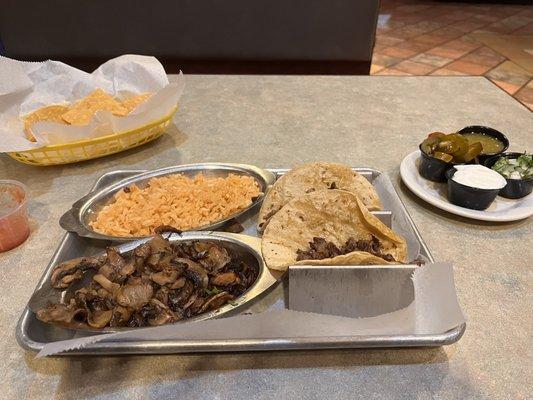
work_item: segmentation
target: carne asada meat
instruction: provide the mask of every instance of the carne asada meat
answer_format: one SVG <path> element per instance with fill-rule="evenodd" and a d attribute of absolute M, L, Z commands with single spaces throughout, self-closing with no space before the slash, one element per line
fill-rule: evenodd
<path fill-rule="evenodd" d="M 332 258 L 341 255 L 347 254 L 354 251 L 364 251 L 390 262 L 397 261 L 389 254 L 383 253 L 382 243 L 376 237 L 372 235 L 370 240 L 357 240 L 353 237 L 348 239 L 344 246 L 338 247 L 332 242 L 328 241 L 323 238 L 318 237 L 314 237 L 312 242 L 309 242 L 309 249 L 305 250 L 297 249 L 297 261 L 306 260 L 320 260 L 328 258 Z"/>

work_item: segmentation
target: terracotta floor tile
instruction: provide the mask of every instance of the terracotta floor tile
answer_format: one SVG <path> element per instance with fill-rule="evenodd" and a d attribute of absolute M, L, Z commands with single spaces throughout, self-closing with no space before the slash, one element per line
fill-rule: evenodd
<path fill-rule="evenodd" d="M 533 7 L 528 7 L 521 11 L 516 14 L 516 15 L 525 16 L 533 18 Z"/>
<path fill-rule="evenodd" d="M 431 73 L 430 75 L 435 76 L 465 76 L 465 74 L 461 72 L 457 71 L 449 70 L 445 68 L 441 68 Z"/>
<path fill-rule="evenodd" d="M 501 20 L 502 18 L 501 16 L 495 15 L 493 13 L 490 13 L 486 14 L 477 14 L 474 18 L 477 20 L 481 20 L 489 22 L 495 22 Z"/>
<path fill-rule="evenodd" d="M 393 46 L 395 46 L 403 42 L 405 40 L 394 37 L 392 37 L 388 35 L 380 35 L 376 37 L 376 44 L 383 45 L 388 47 Z"/>
<path fill-rule="evenodd" d="M 374 53 L 372 59 L 372 63 L 375 64 L 385 67 L 389 67 L 402 61 L 402 58 L 394 57 L 389 56 L 378 53 Z"/>
<path fill-rule="evenodd" d="M 375 74 L 376 75 L 380 75 L 399 76 L 412 76 L 412 74 L 399 70 L 397 70 L 393 68 L 388 68 L 383 70 L 382 70 Z"/>
<path fill-rule="evenodd" d="M 372 75 L 385 68 L 385 67 L 380 65 L 374 64 L 372 62 L 370 70 L 370 74 Z"/>
<path fill-rule="evenodd" d="M 490 79 L 490 81 L 511 95 L 515 94 L 520 88 L 520 86 L 505 82 L 501 81 L 495 80 Z"/>
<path fill-rule="evenodd" d="M 474 20 L 467 20 L 465 21 L 460 21 L 455 23 L 449 26 L 460 31 L 464 33 L 467 33 L 480 28 L 488 24 L 484 21 Z"/>
<path fill-rule="evenodd" d="M 396 57 L 404 59 L 408 58 L 414 55 L 419 53 L 418 51 L 406 49 L 402 49 L 395 47 L 389 47 L 379 51 L 381 54 L 393 57 Z"/>
<path fill-rule="evenodd" d="M 460 60 L 465 62 L 472 63 L 488 67 L 488 69 L 492 68 L 501 63 L 506 58 L 486 47 L 482 48 L 474 51 L 464 56 Z M 477 51 L 482 49 L 482 51 Z"/>
<path fill-rule="evenodd" d="M 424 33 L 416 29 L 411 25 L 392 31 L 388 33 L 391 36 L 402 40 L 406 40 L 420 35 Z"/>
<path fill-rule="evenodd" d="M 435 66 L 419 63 L 410 60 L 406 60 L 394 65 L 394 69 L 406 72 L 410 74 L 419 76 L 420 75 L 426 75 L 436 69 Z"/>
<path fill-rule="evenodd" d="M 416 43 L 421 43 L 436 46 L 444 43 L 450 40 L 448 38 L 444 36 L 431 33 L 421 35 L 414 38 L 409 41 Z"/>
<path fill-rule="evenodd" d="M 486 26 L 481 29 L 481 30 L 489 32 L 493 32 L 497 33 L 506 34 L 510 33 L 517 29 L 518 28 L 510 27 L 505 25 L 500 22 L 496 22 L 494 23 Z"/>
<path fill-rule="evenodd" d="M 446 58 L 457 59 L 463 56 L 469 52 L 469 51 L 465 50 L 461 50 L 453 48 L 446 47 L 443 45 L 431 49 L 426 52 L 426 53 Z"/>
<path fill-rule="evenodd" d="M 432 31 L 432 34 L 439 35 L 449 38 L 449 40 L 455 39 L 465 34 L 464 33 L 464 32 L 455 28 L 449 27 L 450 26 L 445 26 L 445 27 Z"/>
<path fill-rule="evenodd" d="M 389 46 L 384 45 L 375 43 L 373 48 L 373 52 L 379 52 L 389 47 Z"/>
<path fill-rule="evenodd" d="M 434 22 L 434 21 L 429 20 L 427 21 L 422 21 L 416 24 L 415 25 L 415 26 L 423 28 L 425 28 L 427 32 L 438 29 L 444 26 L 443 25 L 443 24 L 438 22 Z"/>
<path fill-rule="evenodd" d="M 529 81 L 531 77 L 529 73 L 525 70 L 516 64 L 510 61 L 505 61 L 494 68 L 487 73 L 486 76 L 493 80 L 496 80 L 505 82 L 520 86 L 524 85 Z"/>
<path fill-rule="evenodd" d="M 397 9 L 403 12 L 414 12 L 421 11 L 427 9 L 431 7 L 431 5 L 427 5 L 422 4 L 422 5 L 413 4 L 411 5 L 404 5 L 397 7 Z"/>
<path fill-rule="evenodd" d="M 468 11 L 467 12 L 465 8 L 458 7 L 460 8 L 456 10 L 449 14 L 446 14 L 451 18 L 455 18 L 456 21 L 461 21 L 466 20 L 472 18 L 475 14 L 475 13 Z"/>
<path fill-rule="evenodd" d="M 533 110 L 533 81 L 530 81 L 530 82 L 516 93 L 514 97 L 523 103 L 531 110 Z"/>
<path fill-rule="evenodd" d="M 481 75 L 486 72 L 490 69 L 490 67 L 471 63 L 460 60 L 451 63 L 446 66 L 446 69 L 454 70 L 463 73 L 467 75 Z"/>
<path fill-rule="evenodd" d="M 460 38 L 448 42 L 443 45 L 444 46 L 448 48 L 451 48 L 459 50 L 471 51 L 476 49 L 482 46 L 482 45 L 483 44 L 473 40 L 466 40 L 462 38 Z"/>
<path fill-rule="evenodd" d="M 450 58 L 448 58 L 442 57 L 425 53 L 422 53 L 411 58 L 409 59 L 418 63 L 421 63 L 429 65 L 436 67 L 442 67 L 447 64 L 448 64 L 454 60 Z"/>
<path fill-rule="evenodd" d="M 533 23 L 529 23 L 529 24 L 520 28 L 515 31 L 513 31 L 513 35 L 533 35 Z"/>
<path fill-rule="evenodd" d="M 513 16 L 503 19 L 499 22 L 503 25 L 512 28 L 517 29 L 529 24 L 529 23 L 533 22 L 533 18 L 522 16 L 513 15 Z"/>
<path fill-rule="evenodd" d="M 388 17 L 385 20 L 384 15 L 380 15 L 378 18 L 378 23 L 377 25 L 378 29 L 391 30 L 400 28 L 406 25 L 406 23 L 404 22 L 393 20 Z"/>
<path fill-rule="evenodd" d="M 425 43 L 416 42 L 408 40 L 395 46 L 397 48 L 402 49 L 413 50 L 417 52 L 418 53 L 425 51 L 433 47 L 433 45 Z"/>

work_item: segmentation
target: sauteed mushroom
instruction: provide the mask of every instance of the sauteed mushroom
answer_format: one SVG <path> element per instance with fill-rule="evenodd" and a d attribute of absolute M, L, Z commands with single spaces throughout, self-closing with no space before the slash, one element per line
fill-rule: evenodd
<path fill-rule="evenodd" d="M 90 258 L 77 258 L 64 262 L 54 269 L 51 276 L 51 284 L 53 288 L 60 289 L 64 289 L 74 282 L 80 280 L 83 276 L 84 271 L 88 269 L 96 269 L 101 265 L 97 259 L 88 257 Z"/>
<path fill-rule="evenodd" d="M 67 289 L 72 284 L 83 279 L 88 269 L 97 272 L 86 285 L 73 293 L 63 303 L 50 305 L 37 313 L 38 318 L 45 322 L 76 328 L 89 327 L 95 329 L 126 326 L 132 327 L 153 326 L 171 323 L 219 308 L 244 293 L 257 279 L 257 270 L 238 259 L 234 259 L 228 250 L 213 242 L 185 241 L 172 244 L 160 235 L 137 247 L 128 254 L 122 254 L 113 247 L 108 248 L 104 258 L 81 258 L 68 261 L 57 266 L 52 273 L 51 282 L 53 287 L 59 290 Z"/>

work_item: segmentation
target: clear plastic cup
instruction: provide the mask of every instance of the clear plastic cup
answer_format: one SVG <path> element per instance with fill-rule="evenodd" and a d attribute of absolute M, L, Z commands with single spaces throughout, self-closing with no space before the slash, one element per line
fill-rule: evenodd
<path fill-rule="evenodd" d="M 29 235 L 29 227 L 27 211 L 27 189 L 25 185 L 15 180 L 0 180 L 0 253 L 9 250 L 19 245 L 25 241 Z"/>

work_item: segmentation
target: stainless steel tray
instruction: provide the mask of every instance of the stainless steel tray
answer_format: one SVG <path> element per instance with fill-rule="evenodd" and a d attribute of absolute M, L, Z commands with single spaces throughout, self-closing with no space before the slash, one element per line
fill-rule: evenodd
<path fill-rule="evenodd" d="M 408 335 L 366 336 L 304 338 L 281 338 L 274 340 L 269 339 L 225 340 L 198 341 L 186 340 L 127 342 L 104 342 L 92 344 L 80 350 L 69 352 L 63 355 L 159 354 L 199 352 L 255 351 L 301 349 L 352 348 L 389 347 L 432 347 L 450 344 L 459 340 L 467 325 L 463 324 L 446 332 L 434 335 Z M 411 243 L 408 255 L 412 258 L 419 257 L 430 262 L 434 261 L 432 256 L 388 178 L 377 170 L 366 168 L 353 168 L 374 183 L 387 211 L 375 213 L 382 221 L 408 238 Z M 85 332 L 56 327 L 39 321 L 27 306 L 19 319 L 16 330 L 16 337 L 20 346 L 27 350 L 38 351 L 47 343 L 86 336 L 94 334 L 94 332 Z M 36 290 L 43 286 L 48 279 L 52 269 L 59 262 L 84 255 L 96 255 L 104 250 L 113 242 L 77 236 L 75 233 L 67 232 L 47 267 L 37 286 Z M 257 312 L 284 307 L 286 302 L 287 281 L 283 279 L 282 284 L 258 298 L 251 304 L 240 307 L 238 312 Z M 94 192 L 123 179 L 147 172 L 143 170 L 119 170 L 105 174 L 98 179 L 91 192 Z M 236 219 L 244 226 L 244 234 L 258 236 L 254 217 L 257 210 L 257 205 Z M 285 173 L 288 169 L 269 169 L 278 178 Z"/>

